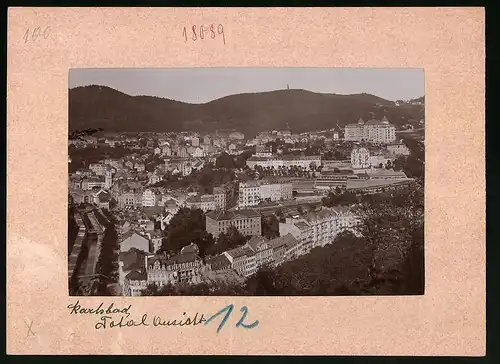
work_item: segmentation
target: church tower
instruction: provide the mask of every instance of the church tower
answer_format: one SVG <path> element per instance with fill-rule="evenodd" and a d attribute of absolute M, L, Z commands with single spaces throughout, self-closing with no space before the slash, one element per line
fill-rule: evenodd
<path fill-rule="evenodd" d="M 109 168 L 105 173 L 105 183 L 104 188 L 108 190 L 112 187 L 112 172 Z"/>

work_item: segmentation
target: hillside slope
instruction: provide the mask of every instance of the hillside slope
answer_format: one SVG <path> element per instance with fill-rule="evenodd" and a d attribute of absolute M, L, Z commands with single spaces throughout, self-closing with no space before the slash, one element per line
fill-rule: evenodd
<path fill-rule="evenodd" d="M 101 128 L 108 132 L 135 131 L 175 132 L 190 130 L 203 132 L 218 129 L 235 129 L 249 135 L 266 130 L 283 128 L 288 124 L 294 132 L 300 132 L 333 128 L 337 123 L 341 126 L 357 121 L 361 117 L 368 119 L 372 117 L 381 118 L 385 116 L 396 125 L 406 124 L 410 120 L 419 120 L 424 117 L 424 108 L 418 105 L 403 108 L 395 106 L 393 102 L 368 94 L 343 95 L 329 94 L 321 94 L 303 90 L 280 90 L 268 92 L 231 95 L 203 104 L 192 104 L 150 96 L 130 96 L 105 86 L 85 86 L 69 90 L 69 127 L 71 131 L 87 128 Z"/>

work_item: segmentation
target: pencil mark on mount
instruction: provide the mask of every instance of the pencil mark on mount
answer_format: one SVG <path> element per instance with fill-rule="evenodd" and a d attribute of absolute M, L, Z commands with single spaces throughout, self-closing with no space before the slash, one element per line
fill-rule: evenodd
<path fill-rule="evenodd" d="M 68 160 L 68 285 L 70 296 L 318 296 L 419 295 L 424 293 L 425 96 L 423 70 L 412 69 L 240 68 L 208 68 L 200 69 L 142 69 L 70 70 Z M 225 42 L 224 25 L 200 23 L 177 28 L 181 42 Z M 250 304 L 242 305 L 236 319 L 231 304 L 206 321 L 217 322 L 219 332 L 229 321 L 240 329 L 259 327 Z M 140 319 L 114 305 L 109 311 L 98 315 L 114 317 L 98 322 L 112 327 L 140 324 Z M 174 318 L 149 312 L 145 324 L 158 327 L 193 325 L 201 316 Z M 78 301 L 70 307 L 71 314 L 95 315 L 108 309 L 109 303 L 86 308 Z M 119 78 L 130 95 L 106 85 Z M 394 95 L 385 98 L 372 93 Z M 101 85 L 87 85 L 98 80 Z"/>
<path fill-rule="evenodd" d="M 221 37 L 224 45 L 226 42 L 224 30 L 224 26 L 221 24 L 216 25 L 211 23 L 209 26 L 199 25 L 201 26 L 193 25 L 189 28 L 183 26 L 182 35 L 186 43 L 189 40 L 195 41 L 199 40 L 210 39 L 216 39 L 216 37 Z"/>
<path fill-rule="evenodd" d="M 33 330 L 32 331 L 33 322 L 31 319 L 28 324 L 25 318 L 24 321 L 23 319 L 24 323 L 28 330 L 26 336 L 26 337 L 35 336 L 35 334 Z"/>
<path fill-rule="evenodd" d="M 31 42 L 35 42 L 40 39 L 46 39 L 50 36 L 51 28 L 50 26 L 42 27 L 36 26 L 38 27 L 32 28 L 27 28 L 24 34 L 23 38 L 25 43 Z"/>

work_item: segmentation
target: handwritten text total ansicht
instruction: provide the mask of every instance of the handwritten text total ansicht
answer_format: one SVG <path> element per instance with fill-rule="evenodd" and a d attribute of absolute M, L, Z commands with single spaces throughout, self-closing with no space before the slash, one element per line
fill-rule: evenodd
<path fill-rule="evenodd" d="M 152 326 L 156 327 L 161 326 L 196 326 L 206 321 L 204 314 L 197 313 L 192 317 L 188 315 L 184 312 L 181 319 L 168 320 L 156 315 L 150 316 L 143 314 L 140 320 L 130 319 L 130 314 L 131 305 L 123 308 L 118 308 L 112 303 L 106 307 L 102 302 L 97 308 L 85 308 L 80 305 L 79 300 L 75 304 L 71 304 L 66 307 L 70 310 L 70 314 L 81 315 L 97 315 L 101 316 L 99 320 L 94 326 L 96 330 L 102 329 L 115 328 L 146 326 Z"/>

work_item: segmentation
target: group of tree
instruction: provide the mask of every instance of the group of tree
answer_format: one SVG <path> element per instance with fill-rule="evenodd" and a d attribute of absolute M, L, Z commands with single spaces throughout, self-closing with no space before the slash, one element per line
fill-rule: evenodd
<path fill-rule="evenodd" d="M 75 172 L 80 169 L 84 168 L 88 168 L 89 164 L 98 162 L 103 159 L 119 159 L 138 152 L 129 148 L 120 146 L 114 147 L 104 145 L 93 148 L 88 147 L 86 148 L 79 148 L 72 146 L 69 147 L 69 156 L 71 159 L 71 163 L 69 164 L 70 172 Z"/>
<path fill-rule="evenodd" d="M 207 249 L 213 245 L 215 241 L 212 235 L 206 232 L 205 227 L 205 215 L 201 209 L 192 209 L 183 207 L 173 216 L 166 230 L 166 235 L 162 242 L 161 252 L 165 252 L 169 254 L 175 254 L 179 252 L 181 248 L 190 244 L 193 243 L 197 245 L 199 249 L 201 257 L 204 257 Z"/>
<path fill-rule="evenodd" d="M 209 163 L 199 170 L 193 170 L 191 174 L 187 176 L 183 176 L 178 174 L 172 174 L 171 172 L 167 172 L 163 177 L 162 181 L 155 184 L 154 187 L 162 187 L 174 189 L 179 189 L 191 187 L 194 191 L 198 191 L 201 193 L 212 193 L 214 187 L 230 182 L 234 181 L 236 178 L 234 171 L 232 169 L 222 168 L 215 168 L 213 164 Z"/>
<path fill-rule="evenodd" d="M 322 159 L 327 160 L 343 160 L 350 159 L 350 151 L 349 151 L 345 149 L 340 149 L 334 148 L 336 149 L 331 149 L 327 151 L 323 154 Z"/>
<path fill-rule="evenodd" d="M 323 197 L 321 201 L 323 206 L 327 207 L 342 206 L 348 206 L 353 204 L 358 203 L 358 198 L 356 193 L 349 191 L 342 191 L 338 188 L 333 192 L 329 192 L 327 196 Z"/>
<path fill-rule="evenodd" d="M 210 246 L 207 250 L 207 255 L 215 256 L 221 254 L 226 251 L 237 248 L 243 246 L 247 242 L 248 238 L 241 234 L 236 227 L 230 226 L 226 232 L 220 233 L 215 243 Z"/>
<path fill-rule="evenodd" d="M 157 154 L 151 154 L 146 158 L 145 163 L 145 168 L 147 172 L 154 172 L 157 168 L 159 166 L 163 164 L 164 164 L 164 159 L 163 159 Z"/>
<path fill-rule="evenodd" d="M 394 170 L 399 171 L 403 171 L 408 177 L 418 179 L 423 185 L 425 177 L 425 153 L 424 148 L 416 139 L 412 138 L 404 138 L 403 141 L 410 151 L 410 155 L 406 156 L 401 156 L 396 159 L 393 164 Z"/>
<path fill-rule="evenodd" d="M 214 164 L 206 164 L 199 172 L 195 172 L 191 179 L 194 185 L 198 185 L 198 190 L 202 193 L 212 193 L 214 187 L 229 183 L 236 179 L 235 173 L 232 169 L 224 168 L 214 168 Z"/>
<path fill-rule="evenodd" d="M 217 157 L 215 164 L 215 168 L 237 169 L 241 169 L 245 168 L 247 159 L 249 159 L 253 154 L 253 150 L 248 150 L 236 155 L 230 155 L 226 153 L 223 153 Z"/>
<path fill-rule="evenodd" d="M 277 217 L 273 214 L 273 215 L 262 217 L 262 234 L 265 238 L 272 239 L 276 238 L 280 236 L 279 229 L 279 221 Z"/>
<path fill-rule="evenodd" d="M 149 284 L 141 293 L 142 296 L 205 296 L 209 295 L 218 296 L 232 296 L 245 295 L 245 287 L 241 285 L 224 283 L 222 282 L 215 282 L 211 283 L 203 283 L 191 285 L 186 283 L 182 284 L 170 284 L 159 286 L 153 283 Z"/>

